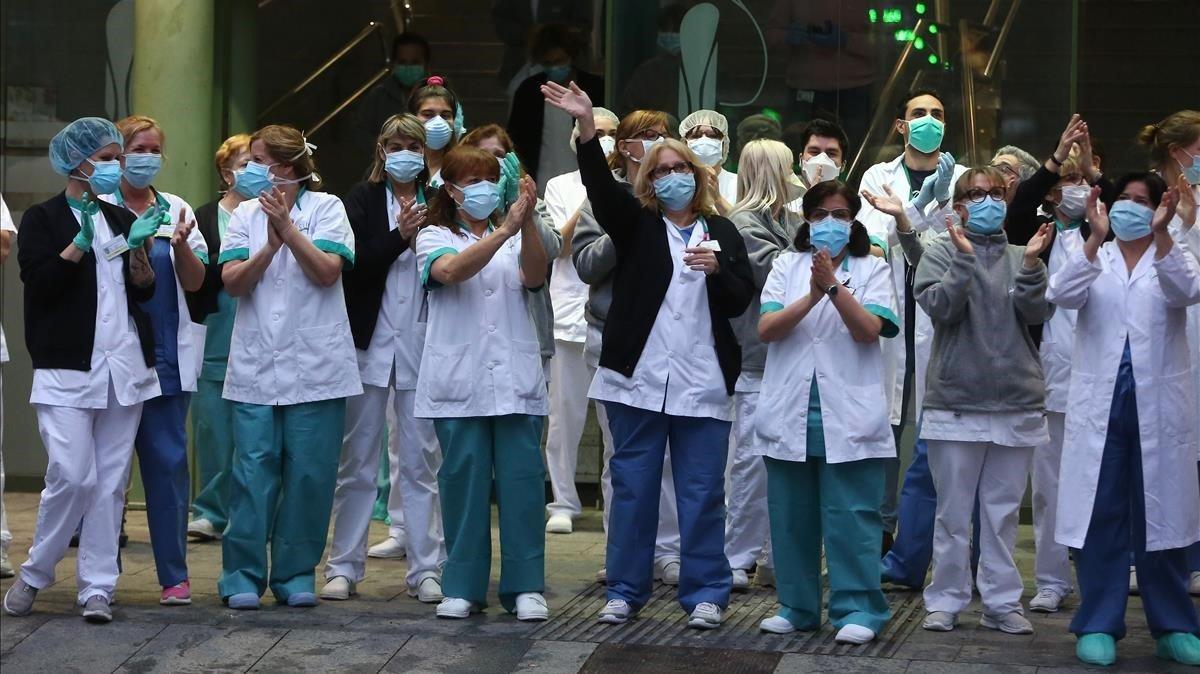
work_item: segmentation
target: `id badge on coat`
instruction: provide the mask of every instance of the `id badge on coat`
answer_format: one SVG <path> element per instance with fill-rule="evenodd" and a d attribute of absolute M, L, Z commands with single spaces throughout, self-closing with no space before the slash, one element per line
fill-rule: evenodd
<path fill-rule="evenodd" d="M 124 235 L 118 235 L 100 244 L 101 252 L 105 260 L 112 260 L 131 249 Z"/>

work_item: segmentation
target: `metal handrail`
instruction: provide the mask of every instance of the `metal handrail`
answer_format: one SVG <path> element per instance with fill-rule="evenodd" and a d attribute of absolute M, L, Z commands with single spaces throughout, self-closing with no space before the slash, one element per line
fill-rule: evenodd
<path fill-rule="evenodd" d="M 968 165 L 974 165 L 977 160 L 977 143 L 975 105 L 974 78 L 971 69 L 969 44 L 970 40 L 970 23 L 965 19 L 960 19 L 958 23 L 961 63 L 962 71 L 960 75 L 963 99 L 964 133 L 966 147 L 965 149 Z"/>
<path fill-rule="evenodd" d="M 374 86 L 389 75 L 391 72 L 391 67 L 385 66 L 341 103 L 312 126 L 308 127 L 308 134 L 314 134 L 327 123 L 356 101 Z"/>
<path fill-rule="evenodd" d="M 387 42 L 383 34 L 383 25 L 372 20 L 353 38 L 309 75 L 261 112 L 258 117 L 260 123 L 285 102 L 303 90 L 321 75 L 347 55 L 352 49 L 372 35 L 378 36 L 383 53 L 385 65 L 390 67 L 391 56 Z"/>
<path fill-rule="evenodd" d="M 396 27 L 397 33 L 407 33 L 411 28 L 414 11 L 412 4 L 410 0 L 391 0 L 390 7 Z"/>
<path fill-rule="evenodd" d="M 1021 0 L 1011 0 L 1011 5 L 997 36 L 993 46 L 992 52 L 983 72 L 984 78 L 991 78 L 994 74 L 1000 55 L 1005 45 L 1015 19 L 1016 14 L 1020 6 Z"/>
<path fill-rule="evenodd" d="M 878 127 L 882 124 L 885 117 L 890 111 L 884 105 L 878 105 L 875 113 L 850 166 L 849 175 L 854 175 Z M 908 41 L 897 60 L 878 98 L 880 102 L 890 100 L 892 96 L 905 65 L 914 49 L 912 41 Z M 923 17 L 914 24 L 913 33 L 920 36 L 927 24 Z"/>

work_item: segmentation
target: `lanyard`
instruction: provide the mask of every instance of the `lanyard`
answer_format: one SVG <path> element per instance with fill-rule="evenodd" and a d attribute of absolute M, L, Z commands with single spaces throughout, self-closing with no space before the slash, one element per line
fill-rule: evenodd
<path fill-rule="evenodd" d="M 427 204 L 423 185 L 417 183 L 415 193 L 417 203 L 423 205 Z M 396 200 L 398 202 L 390 181 L 385 181 L 385 186 L 390 200 Z"/>
<path fill-rule="evenodd" d="M 700 225 L 702 232 L 702 240 L 706 241 L 710 239 L 709 228 L 705 219 L 703 216 L 699 216 L 693 226 Z M 669 226 L 670 231 L 674 232 L 682 241 L 686 248 L 689 243 L 689 239 L 685 237 L 681 229 L 668 220 L 663 216 Z"/>
<path fill-rule="evenodd" d="M 169 214 L 170 204 L 158 191 L 151 186 L 151 190 L 155 198 L 155 203 L 159 208 L 161 210 Z M 119 188 L 114 192 L 117 204 L 123 207 L 127 208 L 123 194 Z M 127 209 L 131 211 L 133 209 Z"/>

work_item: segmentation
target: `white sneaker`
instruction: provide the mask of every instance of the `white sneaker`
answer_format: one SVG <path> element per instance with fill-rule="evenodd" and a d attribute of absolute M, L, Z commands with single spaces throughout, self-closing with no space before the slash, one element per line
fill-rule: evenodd
<path fill-rule="evenodd" d="M 677 560 L 670 560 L 661 565 L 658 576 L 663 583 L 668 585 L 675 586 L 679 585 L 680 562 Z"/>
<path fill-rule="evenodd" d="M 981 616 L 980 623 L 985 628 L 997 630 L 1008 634 L 1021 635 L 1033 634 L 1033 625 L 1018 611 L 1014 611 L 999 617 L 992 617 L 985 613 Z"/>
<path fill-rule="evenodd" d="M 386 540 L 372 546 L 368 550 L 368 557 L 383 559 L 400 559 L 406 556 L 405 540 L 389 536 Z"/>
<path fill-rule="evenodd" d="M 748 590 L 750 583 L 747 571 L 742 569 L 732 569 L 732 589 L 736 591 L 743 591 Z"/>
<path fill-rule="evenodd" d="M 1200 596 L 1200 571 L 1193 571 L 1190 577 L 1189 590 L 1189 594 L 1193 596 Z"/>
<path fill-rule="evenodd" d="M 438 605 L 436 609 L 436 614 L 437 618 L 458 619 L 468 618 L 472 613 L 479 613 L 479 607 L 469 600 L 458 598 L 446 597 Z"/>
<path fill-rule="evenodd" d="M 598 622 L 608 624 L 623 624 L 632 616 L 633 612 L 632 608 L 627 601 L 619 599 L 609 600 L 599 614 L 597 620 Z"/>
<path fill-rule="evenodd" d="M 410 586 L 407 591 L 409 597 L 417 598 L 419 602 L 430 604 L 441 602 L 444 598 L 440 582 L 437 578 L 431 577 L 426 577 L 419 582 L 415 589 Z"/>
<path fill-rule="evenodd" d="M 1028 606 L 1030 611 L 1044 613 L 1055 613 L 1059 611 L 1064 597 L 1055 590 L 1050 588 L 1042 588 L 1036 593 L 1035 597 L 1030 600 Z"/>
<path fill-rule="evenodd" d="M 344 576 L 335 576 L 327 581 L 320 593 L 319 597 L 324 600 L 329 600 L 338 601 L 347 600 L 351 597 L 357 595 L 355 583 Z"/>
<path fill-rule="evenodd" d="M 717 605 L 707 602 L 702 602 L 695 607 L 691 615 L 688 623 L 689 627 L 700 629 L 714 629 L 720 626 L 722 619 L 722 611 Z"/>
<path fill-rule="evenodd" d="M 1129 576 L 1129 594 L 1134 595 L 1140 595 L 1135 567 L 1131 566 Z"/>
<path fill-rule="evenodd" d="M 573 523 L 570 516 L 562 513 L 557 513 L 550 516 L 547 522 L 545 529 L 546 533 L 557 534 L 570 534 L 573 530 Z"/>
<path fill-rule="evenodd" d="M 957 620 L 957 616 L 953 613 L 942 611 L 928 612 L 922 624 L 923 629 L 931 631 L 948 632 L 954 630 Z"/>
<path fill-rule="evenodd" d="M 531 593 L 521 593 L 516 598 L 516 611 L 517 619 L 521 621 L 546 621 L 549 617 L 549 611 L 546 600 L 542 594 L 530 592 Z"/>
<path fill-rule="evenodd" d="M 776 634 L 788 634 L 794 632 L 797 628 L 788 620 L 781 616 L 777 615 L 760 621 L 760 631 Z"/>
<path fill-rule="evenodd" d="M 841 628 L 835 637 L 836 643 L 853 644 L 858 645 L 867 643 L 875 639 L 876 633 L 872 630 L 864 626 L 852 624 L 848 624 Z"/>
<path fill-rule="evenodd" d="M 776 585 L 775 572 L 773 567 L 761 565 L 757 567 L 755 579 L 757 584 L 762 587 L 773 587 Z"/>
<path fill-rule="evenodd" d="M 6 550 L 0 549 L 0 578 L 10 578 L 14 576 L 15 572 L 9 560 L 8 555 Z"/>
<path fill-rule="evenodd" d="M 606 567 L 601 567 L 597 572 L 595 576 L 596 581 L 600 583 L 607 583 L 607 576 Z"/>
<path fill-rule="evenodd" d="M 222 532 L 218 531 L 210 521 L 204 518 L 189 521 L 187 528 L 187 536 L 200 541 L 205 541 L 220 540 L 222 536 Z"/>

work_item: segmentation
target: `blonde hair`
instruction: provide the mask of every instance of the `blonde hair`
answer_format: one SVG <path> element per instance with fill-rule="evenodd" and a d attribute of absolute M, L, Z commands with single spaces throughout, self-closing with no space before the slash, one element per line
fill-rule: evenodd
<path fill-rule="evenodd" d="M 274 161 L 293 168 L 297 176 L 308 176 L 301 182 L 310 190 L 316 191 L 322 189 L 322 182 L 310 151 L 306 144 L 307 140 L 301 132 L 293 127 L 282 125 L 268 125 L 255 132 L 251 138 L 251 143 L 261 140 L 266 147 L 267 152 Z"/>
<path fill-rule="evenodd" d="M 645 208 L 656 211 L 660 208 L 654 191 L 652 173 L 658 162 L 659 155 L 663 152 L 669 150 L 676 152 L 691 166 L 695 182 L 695 192 L 690 207 L 700 215 L 715 215 L 714 199 L 706 175 L 708 169 L 696 156 L 684 142 L 671 138 L 653 146 L 647 151 L 642 160 L 642 167 L 633 183 L 634 187 L 634 194 Z"/>
<path fill-rule="evenodd" d="M 383 124 L 377 138 L 377 145 L 371 170 L 367 181 L 376 184 L 383 183 L 387 176 L 386 172 L 385 159 L 381 157 L 381 148 L 393 137 L 406 137 L 420 142 L 423 148 L 425 144 L 425 127 L 419 118 L 411 114 L 405 113 L 391 116 Z"/>
<path fill-rule="evenodd" d="M 1169 116 L 1158 123 L 1145 126 L 1138 135 L 1137 142 L 1149 148 L 1151 158 L 1158 167 L 1167 163 L 1172 146 L 1185 147 L 1195 143 L 1200 136 L 1200 111 L 1192 110 L 1181 110 Z"/>
<path fill-rule="evenodd" d="M 218 174 L 223 189 L 228 189 L 232 186 L 224 178 L 223 171 L 231 169 L 232 162 L 237 156 L 249 151 L 251 138 L 249 134 L 241 133 L 227 138 L 217 150 L 214 156 L 214 165 Z"/>
<path fill-rule="evenodd" d="M 792 172 L 793 153 L 783 142 L 767 139 L 759 139 L 746 143 L 738 162 L 738 192 L 740 198 L 728 216 L 741 212 L 758 212 L 767 211 L 773 215 L 787 203 L 787 184 Z"/>
<path fill-rule="evenodd" d="M 140 133 L 147 131 L 152 131 L 156 132 L 159 138 L 160 144 L 166 146 L 165 134 L 156 120 L 147 116 L 139 115 L 130 115 L 116 122 L 116 126 L 123 136 L 124 146 L 128 147 L 134 137 Z"/>

